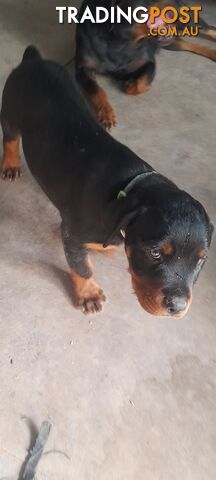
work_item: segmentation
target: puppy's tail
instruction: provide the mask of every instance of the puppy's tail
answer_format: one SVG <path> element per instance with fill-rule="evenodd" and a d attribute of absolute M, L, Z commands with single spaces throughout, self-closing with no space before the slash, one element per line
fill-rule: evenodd
<path fill-rule="evenodd" d="M 25 51 L 23 57 L 22 62 L 38 60 L 42 58 L 38 50 L 33 46 L 28 46 Z"/>

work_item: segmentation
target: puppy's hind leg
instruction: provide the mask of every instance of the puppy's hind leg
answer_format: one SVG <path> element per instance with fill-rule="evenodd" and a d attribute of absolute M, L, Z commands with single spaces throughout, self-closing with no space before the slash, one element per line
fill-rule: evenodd
<path fill-rule="evenodd" d="M 1 122 L 3 133 L 3 159 L 1 167 L 1 175 L 3 180 L 16 181 L 21 175 L 20 162 L 20 154 L 19 149 L 21 136 L 19 131 L 2 118 L 1 117 Z"/>

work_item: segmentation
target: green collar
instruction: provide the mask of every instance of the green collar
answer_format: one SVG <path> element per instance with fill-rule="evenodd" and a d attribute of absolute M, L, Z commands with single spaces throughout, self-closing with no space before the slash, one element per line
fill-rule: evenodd
<path fill-rule="evenodd" d="M 156 171 L 152 170 L 153 171 L 148 171 L 144 173 L 140 174 L 133 178 L 125 188 L 125 189 L 120 191 L 118 194 L 117 199 L 123 198 L 127 197 L 128 194 L 134 187 L 138 182 L 150 175 L 158 173 Z"/>

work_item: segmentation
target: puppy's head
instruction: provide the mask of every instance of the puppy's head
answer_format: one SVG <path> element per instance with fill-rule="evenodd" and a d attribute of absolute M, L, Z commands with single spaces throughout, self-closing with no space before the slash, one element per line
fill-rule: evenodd
<path fill-rule="evenodd" d="M 213 227 L 202 205 L 184 192 L 179 190 L 152 205 L 139 208 L 130 219 L 125 229 L 125 248 L 129 263 L 129 271 L 131 275 L 133 288 L 141 305 L 145 310 L 154 315 L 182 318 L 187 312 L 192 301 L 192 290 L 202 268 L 206 261 L 213 231 Z"/>

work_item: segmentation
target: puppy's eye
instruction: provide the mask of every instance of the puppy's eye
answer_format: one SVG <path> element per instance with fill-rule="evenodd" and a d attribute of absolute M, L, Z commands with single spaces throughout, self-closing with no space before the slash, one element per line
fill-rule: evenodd
<path fill-rule="evenodd" d="M 161 254 L 159 250 L 157 249 L 151 249 L 149 252 L 150 255 L 153 259 L 158 260 L 161 258 Z"/>

